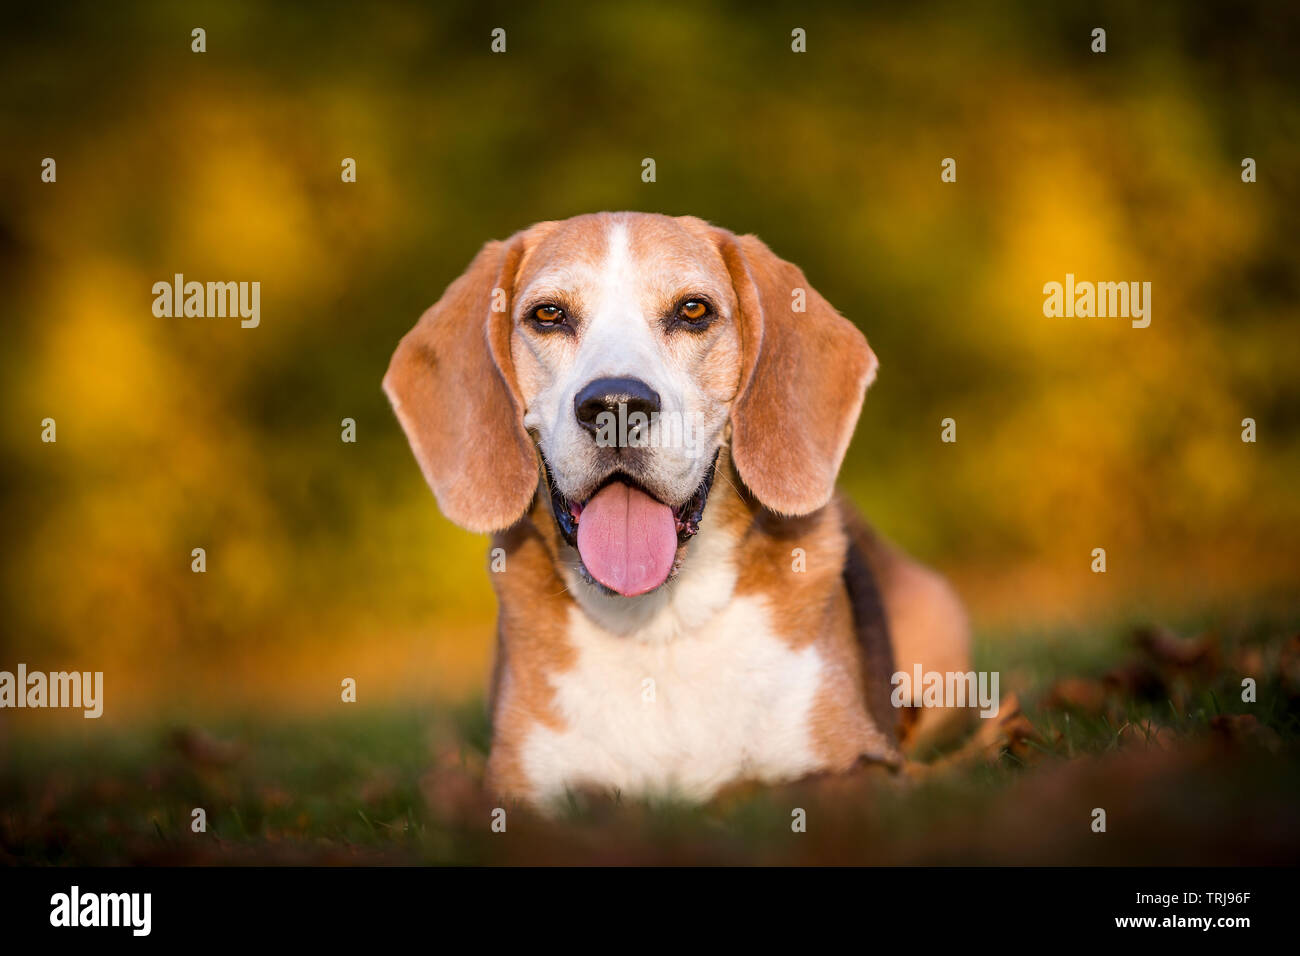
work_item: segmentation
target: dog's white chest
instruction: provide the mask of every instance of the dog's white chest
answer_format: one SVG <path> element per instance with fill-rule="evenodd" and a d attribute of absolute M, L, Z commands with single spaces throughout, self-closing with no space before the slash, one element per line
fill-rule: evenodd
<path fill-rule="evenodd" d="M 796 651 L 773 633 L 768 614 L 759 599 L 735 598 L 706 624 L 669 642 L 651 643 L 606 632 L 581 613 L 573 614 L 568 633 L 577 650 L 577 664 L 553 679 L 555 706 L 565 728 L 558 732 L 539 725 L 526 739 L 523 749 L 524 770 L 542 800 L 561 795 L 567 787 L 594 786 L 632 794 L 675 794 L 688 799 L 706 799 L 729 782 L 747 778 L 770 782 L 801 776 L 817 769 L 817 758 L 810 741 L 809 715 L 821 683 L 822 660 L 813 646 Z"/>

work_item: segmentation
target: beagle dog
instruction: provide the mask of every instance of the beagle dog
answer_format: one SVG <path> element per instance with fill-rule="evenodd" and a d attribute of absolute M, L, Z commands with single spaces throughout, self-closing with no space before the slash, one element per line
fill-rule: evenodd
<path fill-rule="evenodd" d="M 863 335 L 808 284 L 802 272 L 752 236 L 738 236 L 696 218 L 624 212 L 544 222 L 486 246 L 399 343 L 382 384 L 444 515 L 467 530 L 493 534 L 493 580 L 499 604 L 498 644 L 490 701 L 493 735 L 486 782 L 492 793 L 543 806 L 579 787 L 705 801 L 729 783 L 785 781 L 874 762 L 891 766 L 952 728 L 961 712 L 896 710 L 889 705 L 894 671 L 968 671 L 969 635 L 963 607 L 944 580 L 878 539 L 834 486 L 877 360 Z"/>

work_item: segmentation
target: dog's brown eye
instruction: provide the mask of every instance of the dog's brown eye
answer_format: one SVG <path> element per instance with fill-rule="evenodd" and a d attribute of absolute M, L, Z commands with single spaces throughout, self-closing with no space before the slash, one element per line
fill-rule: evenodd
<path fill-rule="evenodd" d="M 681 318 L 687 321 L 696 322 L 704 318 L 709 311 L 706 303 L 696 300 L 691 300 L 684 303 L 679 309 L 678 313 Z"/>
<path fill-rule="evenodd" d="M 533 316 L 537 322 L 543 325 L 554 325 L 562 322 L 564 318 L 564 311 L 558 307 L 551 305 L 545 305 L 539 307 L 534 311 Z"/>

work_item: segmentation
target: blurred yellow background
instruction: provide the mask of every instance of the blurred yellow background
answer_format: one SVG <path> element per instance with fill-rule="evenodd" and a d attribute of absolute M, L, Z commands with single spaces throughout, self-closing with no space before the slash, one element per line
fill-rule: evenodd
<path fill-rule="evenodd" d="M 4 668 L 105 670 L 107 719 L 181 708 L 320 708 L 336 703 L 341 677 L 357 677 L 361 703 L 426 695 L 455 700 L 481 694 L 495 629 L 484 539 L 459 531 L 440 516 L 378 386 L 394 344 L 486 241 L 539 221 L 608 208 L 691 214 L 762 237 L 864 330 L 881 360 L 841 481 L 884 534 L 955 578 L 982 638 L 1132 614 L 1216 615 L 1294 602 L 1300 539 L 1297 294 L 1300 69 L 1288 46 L 1298 13 L 1265 5 L 1099 5 L 1088 13 L 1031 3 L 920 6 L 887 13 L 730 3 L 595 5 L 273 5 L 89 4 L 10 11 L 4 38 L 0 224 L 7 338 L 2 351 Z M 1069 273 L 1083 280 L 1152 282 L 1153 322 L 1043 317 L 1043 285 Z M 151 286 L 178 273 L 199 281 L 260 281 L 262 322 L 153 316 Z M 1108 52 L 1089 51 L 1094 26 L 1108 29 Z M 1107 549 L 1108 574 L 1089 571 L 1094 547 Z M 207 573 L 190 572 L 192 548 L 207 549 Z M 958 442 L 940 443 L 942 418 L 956 419 Z M 506 53 L 489 52 L 493 27 L 507 29 Z M 1258 183 L 1241 182 L 1242 158 L 1258 161 Z M 357 420 L 357 443 L 340 442 L 342 418 Z M 1240 441 L 1244 417 L 1257 419 L 1258 443 Z M 939 182 L 944 157 L 957 159 L 957 182 Z M 807 30 L 807 54 L 790 52 L 794 27 Z M 57 160 L 57 183 L 40 181 L 42 158 Z M 343 158 L 356 158 L 357 182 L 340 182 Z M 44 418 L 57 420 L 57 444 L 40 441 Z M 207 52 L 191 53 L 192 28 L 205 28 Z M 641 182 L 644 157 L 656 159 L 657 183 Z"/>

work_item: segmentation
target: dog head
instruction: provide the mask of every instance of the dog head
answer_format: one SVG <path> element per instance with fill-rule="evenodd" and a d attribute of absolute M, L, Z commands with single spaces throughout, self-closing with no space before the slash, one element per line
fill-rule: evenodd
<path fill-rule="evenodd" d="M 398 345 L 383 384 L 427 480 L 447 518 L 473 531 L 500 531 L 522 518 L 538 491 L 549 497 L 559 533 L 579 554 L 584 573 L 603 589 L 628 597 L 653 591 L 671 577 L 706 508 L 719 452 L 727 444 L 737 475 L 761 506 L 783 515 L 804 515 L 826 505 L 877 363 L 863 335 L 810 286 L 798 268 L 780 259 L 754 236 L 738 236 L 694 218 L 618 212 L 540 223 L 502 242 L 490 242 Z"/>

